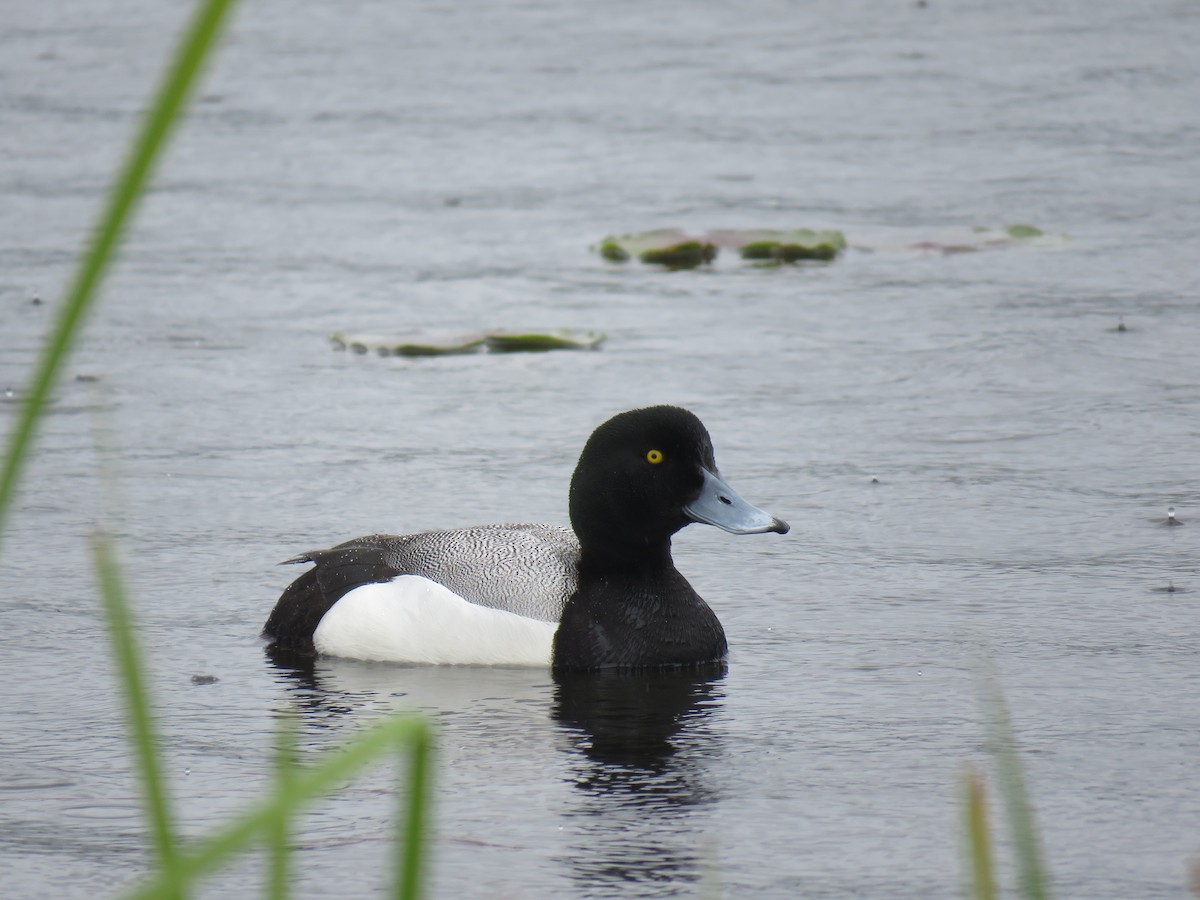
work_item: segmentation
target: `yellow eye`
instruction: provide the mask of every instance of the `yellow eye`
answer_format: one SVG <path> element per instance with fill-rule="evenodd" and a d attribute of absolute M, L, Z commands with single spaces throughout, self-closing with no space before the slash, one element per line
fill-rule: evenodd
<path fill-rule="evenodd" d="M 656 449 L 650 449 L 646 455 L 646 460 L 651 464 L 656 465 L 662 462 L 664 458 L 662 452 Z"/>

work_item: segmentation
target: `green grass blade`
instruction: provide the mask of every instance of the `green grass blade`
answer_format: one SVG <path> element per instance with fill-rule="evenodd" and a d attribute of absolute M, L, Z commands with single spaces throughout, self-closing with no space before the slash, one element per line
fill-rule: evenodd
<path fill-rule="evenodd" d="M 267 896 L 272 900 L 286 900 L 289 893 L 290 855 L 290 817 L 281 817 L 269 831 L 267 844 L 270 859 L 268 873 Z M 276 792 L 285 795 L 291 791 L 295 770 L 295 755 L 296 749 L 295 726 L 291 718 L 282 718 L 279 723 L 276 734 Z"/>
<path fill-rule="evenodd" d="M 963 778 L 965 801 L 965 826 L 967 841 L 967 854 L 971 869 L 970 896 L 977 900 L 995 900 L 996 894 L 993 860 L 986 814 L 985 786 L 980 772 L 968 768 Z"/>
<path fill-rule="evenodd" d="M 415 736 L 411 746 L 411 759 L 408 773 L 407 802 L 402 804 L 398 821 L 404 821 L 404 836 L 397 835 L 397 849 L 396 895 L 399 900 L 415 900 L 420 894 L 428 800 L 428 787 L 429 777 L 428 766 L 431 738 L 427 728 Z M 398 792 L 401 797 L 405 797 L 405 785 L 399 785 Z"/>
<path fill-rule="evenodd" d="M 361 769 L 390 749 L 429 747 L 429 727 L 423 719 L 410 716 L 398 716 L 387 720 L 365 732 L 344 748 L 329 754 L 311 769 L 299 772 L 290 780 L 288 791 L 275 790 L 273 794 L 188 851 L 177 854 L 173 868 L 159 874 L 147 884 L 128 896 L 133 900 L 155 900 L 178 893 L 204 875 L 214 871 L 255 841 L 282 827 L 281 823 L 304 806 L 342 784 Z M 427 778 L 423 777 L 417 790 L 425 791 Z M 423 760 L 419 770 L 424 774 L 427 768 Z M 417 837 L 410 833 L 409 840 Z"/>
<path fill-rule="evenodd" d="M 142 788 L 142 796 L 159 866 L 168 872 L 173 868 L 176 854 L 176 846 L 167 795 L 159 767 L 155 729 L 146 692 L 140 659 L 118 566 L 110 539 L 105 533 L 97 531 L 92 537 L 92 550 L 107 624 L 130 725 L 130 734 Z"/>
<path fill-rule="evenodd" d="M 1001 687 L 995 674 L 989 671 L 982 674 L 980 679 L 982 701 L 989 720 L 990 741 L 997 768 L 1000 795 L 1004 804 L 1016 856 L 1021 893 L 1030 900 L 1045 900 L 1049 897 L 1048 876 L 1043 863 L 1037 831 L 1018 753 L 1015 736 Z"/>
<path fill-rule="evenodd" d="M 145 189 L 154 164 L 183 107 L 204 60 L 215 43 L 233 0 L 206 0 L 198 9 L 119 175 L 112 188 L 88 248 L 75 269 L 55 325 L 36 366 L 16 424 L 10 436 L 0 479 L 0 543 L 2 547 L 6 520 L 23 466 L 29 455 L 38 422 L 102 277 L 112 260 L 132 209 Z"/>

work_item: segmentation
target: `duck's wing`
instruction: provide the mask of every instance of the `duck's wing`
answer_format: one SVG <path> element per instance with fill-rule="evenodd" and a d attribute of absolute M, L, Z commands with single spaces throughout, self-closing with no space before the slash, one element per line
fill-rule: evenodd
<path fill-rule="evenodd" d="M 556 624 L 568 599 L 577 586 L 579 549 L 577 540 L 569 528 L 540 524 L 503 524 L 402 535 L 373 535 L 346 542 L 330 549 L 310 552 L 286 562 L 316 564 L 285 589 L 264 628 L 264 635 L 284 647 L 312 650 L 312 634 L 328 610 L 347 593 L 363 585 L 388 581 L 399 575 L 416 575 L 443 585 L 469 602 Z"/>

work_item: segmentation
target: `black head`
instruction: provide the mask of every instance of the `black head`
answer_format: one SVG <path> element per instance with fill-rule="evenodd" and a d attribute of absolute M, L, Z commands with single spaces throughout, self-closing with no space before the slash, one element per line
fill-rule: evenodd
<path fill-rule="evenodd" d="M 612 558 L 634 558 L 667 549 L 671 535 L 693 521 L 705 521 L 725 528 L 726 524 L 689 509 L 714 482 L 717 471 L 711 439 L 701 420 L 687 410 L 670 406 L 657 406 L 620 413 L 597 428 L 586 443 L 573 476 L 570 493 L 570 517 L 585 556 L 600 554 Z M 747 505 L 730 489 L 717 502 L 734 506 L 734 502 L 765 517 L 769 524 L 755 529 L 729 528 L 733 530 L 765 530 L 786 531 L 787 525 Z"/>
<path fill-rule="evenodd" d="M 677 407 L 661 406 L 621 413 L 597 428 L 585 446 L 571 482 L 570 517 L 581 546 L 578 587 L 565 606 L 554 640 L 553 663 L 555 671 L 686 667 L 723 660 L 727 647 L 723 629 L 715 614 L 675 568 L 670 555 L 670 536 L 690 522 L 705 522 L 735 533 L 787 532 L 787 524 L 748 504 L 718 476 L 709 432 L 693 414 Z"/>

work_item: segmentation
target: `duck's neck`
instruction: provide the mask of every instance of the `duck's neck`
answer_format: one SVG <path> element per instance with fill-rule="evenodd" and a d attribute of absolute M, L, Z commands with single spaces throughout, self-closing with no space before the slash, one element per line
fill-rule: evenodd
<path fill-rule="evenodd" d="M 647 577 L 674 569 L 670 537 L 659 542 L 640 544 L 616 544 L 588 542 L 581 546 L 579 569 L 581 580 L 586 581 L 595 577 L 606 577 L 616 575 L 629 575 L 635 577 Z"/>

